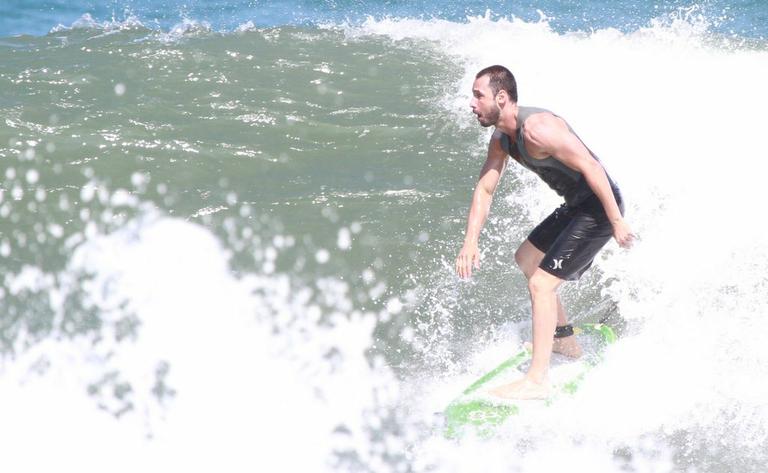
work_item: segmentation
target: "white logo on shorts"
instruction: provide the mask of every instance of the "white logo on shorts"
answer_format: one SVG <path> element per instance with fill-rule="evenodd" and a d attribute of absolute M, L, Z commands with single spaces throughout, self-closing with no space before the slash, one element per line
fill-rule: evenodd
<path fill-rule="evenodd" d="M 554 259 L 553 257 L 553 268 L 551 269 L 562 269 L 562 265 L 563 259 Z"/>

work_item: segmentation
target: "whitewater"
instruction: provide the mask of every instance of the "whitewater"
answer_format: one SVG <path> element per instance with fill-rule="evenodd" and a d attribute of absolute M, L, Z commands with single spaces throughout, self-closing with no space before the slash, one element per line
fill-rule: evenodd
<path fill-rule="evenodd" d="M 561 29 L 544 11 L 538 19 L 480 13 L 460 18 L 373 15 L 360 21 L 329 20 L 320 25 L 265 26 L 243 20 L 221 30 L 199 17 L 160 27 L 138 14 L 122 21 L 84 15 L 38 36 L 5 36 L 0 42 L 0 222 L 2 353 L 0 360 L 0 442 L 7 447 L 1 465 L 11 471 L 42 471 L 65 467 L 87 471 L 179 468 L 230 471 L 634 471 L 761 472 L 768 461 L 768 361 L 761 331 L 767 307 L 768 227 L 761 212 L 766 168 L 761 113 L 768 105 L 768 53 L 763 39 L 725 34 L 699 9 L 660 15 L 634 28 Z M 566 118 L 618 181 L 625 198 L 628 221 L 641 239 L 629 252 L 610 242 L 582 281 L 564 286 L 562 296 L 573 320 L 586 322 L 606 318 L 621 334 L 573 397 L 505 424 L 495 438 L 450 440 L 442 436 L 439 412 L 470 382 L 530 337 L 530 309 L 524 280 L 511 256 L 532 227 L 560 203 L 556 196 L 524 169 L 512 167 L 504 176 L 481 240 L 483 269 L 467 283 L 451 272 L 489 132 L 477 126 L 468 106 L 475 72 L 489 64 L 505 64 L 517 77 L 521 104 L 545 107 Z"/>

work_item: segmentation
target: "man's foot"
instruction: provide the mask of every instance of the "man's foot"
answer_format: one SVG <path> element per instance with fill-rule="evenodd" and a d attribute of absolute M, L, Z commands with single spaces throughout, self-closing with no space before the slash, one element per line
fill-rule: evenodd
<path fill-rule="evenodd" d="M 551 388 L 548 382 L 538 383 L 526 377 L 508 384 L 497 387 L 488 391 L 491 396 L 505 399 L 532 400 L 536 399 L 541 400 L 549 398 L 551 393 Z"/>
<path fill-rule="evenodd" d="M 554 339 L 552 352 L 558 353 L 567 357 L 576 359 L 582 356 L 582 349 L 578 343 L 575 336 L 571 335 L 566 337 Z"/>

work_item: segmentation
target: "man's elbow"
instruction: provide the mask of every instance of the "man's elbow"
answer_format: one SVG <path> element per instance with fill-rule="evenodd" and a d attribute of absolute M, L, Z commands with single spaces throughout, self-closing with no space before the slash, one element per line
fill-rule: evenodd
<path fill-rule="evenodd" d="M 493 190 L 488 190 L 487 186 L 479 185 L 475 190 L 474 197 L 474 201 L 478 203 L 483 204 L 492 201 Z"/>
<path fill-rule="evenodd" d="M 479 185 L 478 189 L 483 195 L 485 197 L 491 199 L 495 191 L 496 187 L 496 185 L 491 186 L 490 184 Z"/>

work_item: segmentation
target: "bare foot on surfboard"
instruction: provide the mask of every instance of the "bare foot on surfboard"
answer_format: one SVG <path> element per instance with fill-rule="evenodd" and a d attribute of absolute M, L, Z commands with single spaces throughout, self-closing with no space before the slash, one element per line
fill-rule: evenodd
<path fill-rule="evenodd" d="M 549 398 L 551 393 L 551 388 L 548 382 L 538 383 L 526 377 L 514 382 L 497 387 L 487 392 L 492 396 L 504 399 L 529 400 L 543 400 Z"/>

